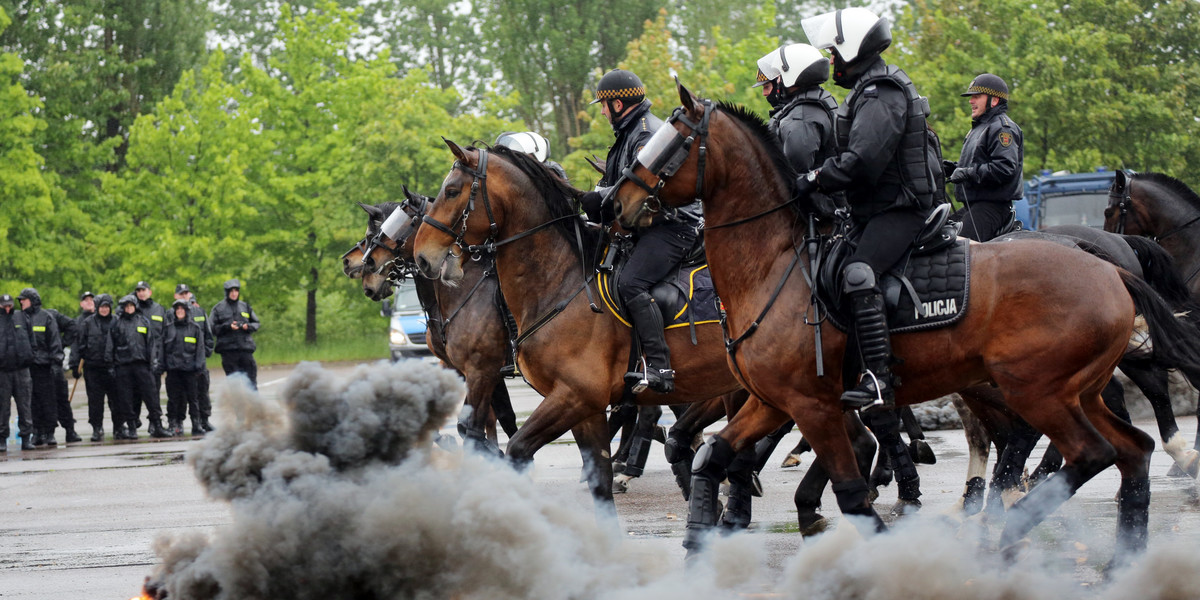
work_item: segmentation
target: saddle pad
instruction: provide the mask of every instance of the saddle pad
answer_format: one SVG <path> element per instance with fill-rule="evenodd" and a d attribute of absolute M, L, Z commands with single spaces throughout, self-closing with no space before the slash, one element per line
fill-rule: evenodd
<path fill-rule="evenodd" d="M 939 251 L 909 257 L 902 274 L 912 289 L 894 272 L 885 273 L 880 283 L 887 307 L 889 327 L 893 334 L 939 328 L 954 324 L 966 314 L 969 294 L 970 260 L 969 239 L 959 237 L 956 242 Z M 828 317 L 839 330 L 846 331 L 853 320 L 850 314 L 848 302 L 830 302 L 826 299 L 826 307 L 832 307 Z M 917 297 L 916 303 L 912 296 L 914 291 Z"/>
<path fill-rule="evenodd" d="M 719 323 L 716 295 L 707 263 L 679 269 L 674 276 L 655 285 L 651 292 L 663 315 L 665 329 L 690 326 L 690 324 Z M 623 305 L 618 299 L 614 275 L 619 269 L 613 273 L 599 271 L 597 279 L 601 297 L 608 310 L 621 322 L 627 326 L 631 326 Z"/>

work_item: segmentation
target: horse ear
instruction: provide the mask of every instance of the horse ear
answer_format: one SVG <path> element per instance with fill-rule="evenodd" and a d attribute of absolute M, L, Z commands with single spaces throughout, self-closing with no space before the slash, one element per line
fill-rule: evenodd
<path fill-rule="evenodd" d="M 692 93 L 676 79 L 677 88 L 680 98 L 681 105 L 686 113 L 692 114 L 696 111 L 696 106 L 700 104 L 700 99 Z"/>
<path fill-rule="evenodd" d="M 357 203 L 371 218 L 375 218 L 379 215 L 379 210 L 377 207 L 359 202 Z"/>
<path fill-rule="evenodd" d="M 1114 172 L 1113 190 L 1122 191 L 1127 184 L 1125 171 L 1123 169 L 1119 169 Z"/>
<path fill-rule="evenodd" d="M 405 198 L 410 201 L 414 199 L 412 192 L 408 189 L 406 185 L 402 185 L 402 188 Z"/>
<path fill-rule="evenodd" d="M 467 161 L 467 153 L 456 143 L 443 137 L 443 140 L 458 160 L 465 162 Z"/>

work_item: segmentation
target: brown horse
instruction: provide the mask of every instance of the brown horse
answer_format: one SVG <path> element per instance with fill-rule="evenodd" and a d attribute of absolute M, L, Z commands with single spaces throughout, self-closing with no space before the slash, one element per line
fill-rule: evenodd
<path fill-rule="evenodd" d="M 492 149 L 463 148 L 447 140 L 456 161 L 415 237 L 414 256 L 421 273 L 452 283 L 462 281 L 472 252 L 494 249 L 501 290 L 519 328 L 517 362 L 524 377 L 545 398 L 506 446 L 508 455 L 518 466 L 528 463 L 538 449 L 571 430 L 585 456 L 585 464 L 600 476 L 588 478 L 597 501 L 611 503 L 611 465 L 608 459 L 608 428 L 604 412 L 623 400 L 631 341 L 631 330 L 610 313 L 591 308 L 588 299 L 597 297 L 592 269 L 602 241 L 602 232 L 583 223 L 577 201 L 579 193 L 528 156 L 500 147 Z M 646 390 L 631 399 L 638 405 L 691 403 L 730 393 L 741 388 L 726 366 L 721 328 L 712 322 L 695 326 L 696 346 L 692 345 L 688 328 L 671 328 L 666 333 L 677 375 L 675 392 L 665 395 Z"/>
<path fill-rule="evenodd" d="M 485 264 L 475 263 L 467 267 L 468 286 L 449 286 L 437 281 L 418 276 L 412 278 L 427 316 L 427 342 L 433 354 L 461 374 L 467 384 L 468 391 L 459 421 L 459 431 L 468 445 L 487 453 L 498 454 L 496 427 L 497 419 L 509 437 L 516 433 L 516 421 L 502 371 L 508 360 L 509 334 L 503 323 L 503 313 L 493 268 L 490 272 Z M 384 203 L 378 206 L 360 205 L 368 215 L 368 227 L 363 240 L 343 256 L 344 271 L 349 277 L 362 277 L 364 293 L 374 301 L 391 295 L 393 282 L 403 277 L 406 262 L 411 265 L 411 245 L 398 246 L 380 233 L 381 224 L 397 209 L 419 214 L 428 198 L 405 191 L 407 197 L 404 203 Z M 412 229 L 412 222 L 405 222 L 397 239 L 407 240 Z"/>
<path fill-rule="evenodd" d="M 1100 394 L 1126 349 L 1138 311 L 1145 315 L 1158 352 L 1178 352 L 1177 358 L 1197 363 L 1200 352 L 1158 297 L 1141 281 L 1090 255 L 1044 241 L 1020 241 L 994 245 L 971 244 L 970 305 L 962 319 L 949 327 L 895 335 L 893 342 L 902 384 L 895 392 L 898 406 L 921 402 L 985 382 L 999 387 L 1009 408 L 1052 439 L 1066 458 L 1067 466 L 1012 507 L 1001 538 L 1002 547 L 1010 548 L 1095 474 L 1115 463 L 1122 476 L 1118 514 L 1118 559 L 1145 548 L 1149 505 L 1148 465 L 1154 440 L 1104 407 Z M 765 435 L 790 415 L 826 466 L 842 513 L 867 517 L 875 531 L 885 527 L 867 500 L 867 485 L 859 473 L 842 421 L 840 376 L 817 377 L 814 367 L 814 333 L 794 307 L 808 306 L 813 291 L 795 266 L 808 263 L 804 246 L 808 207 L 792 197 L 793 175 L 762 120 L 744 109 L 702 101 L 679 85 L 682 105 L 647 146 L 659 149 L 654 172 L 638 163 L 615 191 L 621 223 L 632 226 L 663 206 L 678 206 L 703 197 L 708 257 L 714 281 L 725 307 L 731 366 L 753 398 L 697 456 L 686 544 L 692 550 L 715 521 L 716 484 L 742 446 Z M 846 336 L 827 327 L 821 347 L 831 372 L 839 374 Z"/>

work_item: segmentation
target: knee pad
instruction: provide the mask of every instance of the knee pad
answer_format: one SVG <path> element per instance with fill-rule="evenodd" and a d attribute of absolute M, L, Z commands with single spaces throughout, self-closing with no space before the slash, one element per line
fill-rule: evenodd
<path fill-rule="evenodd" d="M 853 262 L 843 268 L 842 274 L 843 278 L 843 292 L 848 294 L 856 292 L 862 292 L 874 290 L 876 286 L 876 278 L 873 270 L 866 262 Z"/>
<path fill-rule="evenodd" d="M 690 454 L 692 454 L 691 448 L 688 441 L 679 439 L 674 436 L 670 436 L 664 443 L 664 454 L 669 463 L 674 464 L 688 459 Z"/>
<path fill-rule="evenodd" d="M 719 437 L 714 435 L 707 440 L 697 451 L 692 466 L 693 473 L 703 472 L 711 467 L 724 468 L 733 460 L 735 454 L 730 444 Z"/>

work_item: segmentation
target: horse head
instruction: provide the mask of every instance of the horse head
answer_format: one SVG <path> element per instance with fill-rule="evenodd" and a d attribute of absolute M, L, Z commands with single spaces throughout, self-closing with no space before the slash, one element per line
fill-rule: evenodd
<path fill-rule="evenodd" d="M 635 163 L 624 171 L 616 186 L 615 203 L 619 223 L 626 228 L 648 225 L 653 217 L 665 207 L 681 206 L 696 200 L 706 174 L 694 149 L 707 146 L 709 121 L 713 108 L 712 104 L 694 95 L 681 84 L 677 82 L 681 105 L 638 153 Z"/>
<path fill-rule="evenodd" d="M 1147 207 L 1145 202 L 1135 204 L 1132 199 L 1133 179 L 1125 170 L 1117 170 L 1114 174 L 1114 179 L 1110 189 L 1108 205 L 1104 212 L 1105 219 L 1104 226 L 1105 231 L 1131 235 L 1147 235 L 1144 224 L 1148 222 Z"/>

